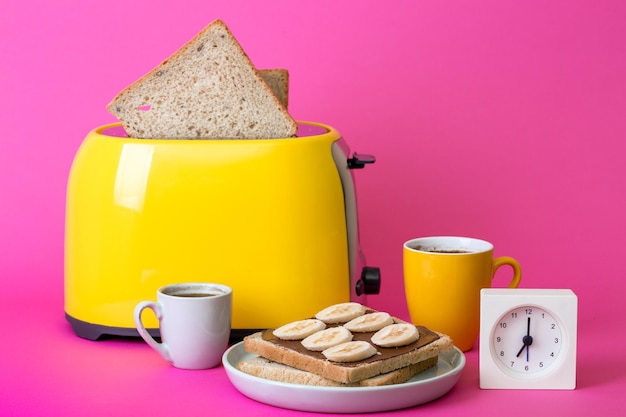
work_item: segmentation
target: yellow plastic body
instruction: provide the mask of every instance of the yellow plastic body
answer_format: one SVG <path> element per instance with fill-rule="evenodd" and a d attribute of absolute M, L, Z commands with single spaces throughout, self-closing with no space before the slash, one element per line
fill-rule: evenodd
<path fill-rule="evenodd" d="M 344 202 L 341 180 L 331 153 L 331 145 L 341 137 L 332 127 L 310 123 L 324 128 L 321 134 L 305 137 L 269 140 L 163 140 L 137 139 L 108 136 L 102 132 L 115 125 L 102 126 L 89 133 L 74 159 L 68 182 L 66 216 L 65 279 L 65 313 L 84 322 L 113 327 L 134 328 L 132 309 L 142 300 L 154 300 L 159 287 L 172 283 L 196 281 L 221 283 L 233 287 L 233 329 L 250 329 L 271 327 L 308 316 L 327 305 L 350 300 L 350 273 Z M 145 317 L 146 327 L 159 328 L 155 317 Z"/>

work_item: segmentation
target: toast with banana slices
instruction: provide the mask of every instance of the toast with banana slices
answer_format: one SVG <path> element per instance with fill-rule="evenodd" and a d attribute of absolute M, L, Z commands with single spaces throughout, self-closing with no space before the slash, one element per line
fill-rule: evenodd
<path fill-rule="evenodd" d="M 403 378 L 388 378 L 386 383 L 397 383 L 405 381 L 416 373 L 406 371 L 414 368 L 418 373 L 424 370 L 423 364 L 434 365 L 439 354 L 451 350 L 453 345 L 450 337 L 421 326 L 416 326 L 383 312 L 375 311 L 357 303 L 340 303 L 324 309 L 311 318 L 288 323 L 276 329 L 268 329 L 255 333 L 244 338 L 244 349 L 269 361 L 312 374 L 318 377 L 341 384 L 358 384 L 362 381 L 402 370 Z M 281 372 L 261 372 L 259 367 L 251 367 L 244 361 L 239 366 L 240 370 L 260 376 L 272 374 L 274 379 L 282 381 Z M 303 376 L 294 379 L 307 380 Z"/>

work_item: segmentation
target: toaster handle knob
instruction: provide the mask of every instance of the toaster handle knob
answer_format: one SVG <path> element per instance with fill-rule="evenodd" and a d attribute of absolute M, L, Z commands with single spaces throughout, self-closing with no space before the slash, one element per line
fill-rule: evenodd
<path fill-rule="evenodd" d="M 380 272 L 380 268 L 376 267 L 364 267 L 362 271 L 361 278 L 357 283 L 356 287 L 356 291 L 357 295 L 368 294 L 378 294 L 380 291 L 381 276 Z"/>
<path fill-rule="evenodd" d="M 364 168 L 365 165 L 374 163 L 376 160 L 375 156 L 366 154 L 358 154 L 355 152 L 352 157 L 347 159 L 348 164 L 348 168 L 353 169 L 359 169 Z"/>

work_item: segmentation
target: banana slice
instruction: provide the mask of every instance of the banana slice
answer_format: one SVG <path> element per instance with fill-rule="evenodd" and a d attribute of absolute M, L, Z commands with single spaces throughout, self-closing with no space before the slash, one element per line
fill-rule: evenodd
<path fill-rule="evenodd" d="M 309 336 L 326 328 L 326 324 L 320 320 L 314 319 L 306 319 L 304 320 L 295 321 L 284 325 L 274 330 L 273 331 L 273 335 L 284 340 L 300 340 Z"/>
<path fill-rule="evenodd" d="M 337 327 L 331 327 L 313 334 L 305 338 L 301 343 L 306 349 L 313 351 L 322 351 L 338 344 L 351 341 L 353 337 L 352 333 L 344 327 L 339 326 Z"/>
<path fill-rule="evenodd" d="M 353 332 L 371 332 L 379 330 L 388 325 L 393 324 L 393 319 L 388 312 L 373 312 L 375 313 L 365 314 L 354 319 L 343 325 L 347 329 Z"/>
<path fill-rule="evenodd" d="M 381 347 L 395 347 L 407 345 L 418 340 L 419 338 L 419 333 L 417 327 L 409 323 L 398 323 L 396 324 L 388 325 L 377 332 L 371 337 L 371 342 Z"/>
<path fill-rule="evenodd" d="M 322 351 L 322 354 L 329 360 L 335 362 L 353 362 L 366 359 L 377 353 L 376 348 L 366 341 L 350 341 L 334 346 Z"/>
<path fill-rule="evenodd" d="M 359 303 L 353 302 L 349 302 L 332 305 L 322 310 L 315 315 L 316 318 L 328 324 L 337 323 L 344 323 L 364 314 L 365 312 L 365 307 Z"/>

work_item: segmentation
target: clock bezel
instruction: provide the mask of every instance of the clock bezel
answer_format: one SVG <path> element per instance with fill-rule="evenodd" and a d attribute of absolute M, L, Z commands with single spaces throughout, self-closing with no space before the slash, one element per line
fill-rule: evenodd
<path fill-rule="evenodd" d="M 570 289 L 531 289 L 487 288 L 480 291 L 481 307 L 479 353 L 480 388 L 485 389 L 575 389 L 576 383 L 577 318 L 577 311 L 578 301 L 576 295 Z M 550 313 L 558 323 L 564 338 L 558 358 L 545 370 L 531 373 L 525 373 L 507 369 L 496 355 L 493 346 L 494 328 L 506 314 L 517 308 L 526 306 L 540 308 Z"/>

